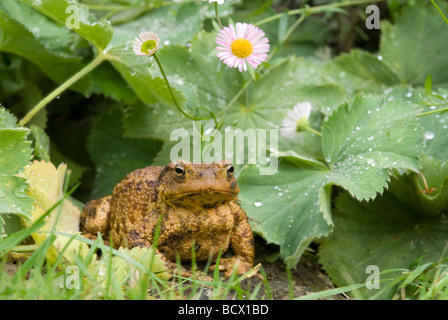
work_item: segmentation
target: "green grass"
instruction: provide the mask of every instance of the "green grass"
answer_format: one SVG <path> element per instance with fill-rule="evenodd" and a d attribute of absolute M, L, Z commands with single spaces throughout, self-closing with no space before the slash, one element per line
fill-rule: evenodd
<path fill-rule="evenodd" d="M 19 247 L 13 245 L 17 242 L 9 240 L 18 238 L 14 234 L 2 241 L 2 250 L 0 256 L 0 299 L 7 300 L 25 299 L 54 300 L 125 300 L 160 299 L 164 300 L 183 299 L 202 299 L 206 297 L 213 300 L 229 299 L 246 300 L 263 299 L 270 300 L 274 297 L 264 268 L 259 269 L 262 280 L 248 284 L 245 275 L 241 276 L 234 274 L 228 279 L 224 279 L 217 269 L 210 274 L 211 261 L 208 261 L 200 272 L 193 256 L 191 269 L 196 276 L 188 278 L 176 275 L 169 279 L 163 279 L 151 271 L 151 267 L 143 264 L 122 252 L 106 246 L 100 237 L 94 241 L 78 236 L 71 236 L 71 239 L 82 239 L 90 245 L 89 253 L 74 257 L 75 272 L 63 264 L 64 247 L 52 265 L 47 259 L 47 254 L 57 234 L 68 236 L 71 235 L 56 232 L 50 234 L 44 243 L 31 252 L 30 256 L 19 265 L 14 275 L 10 276 L 4 270 L 9 253 Z M 382 276 L 399 270 L 401 274 L 397 277 L 381 281 L 387 283 L 371 299 L 391 299 L 444 300 L 448 299 L 448 265 L 443 261 L 422 264 L 421 260 L 417 260 L 407 269 L 382 271 Z M 359 284 L 323 291 L 300 297 L 294 296 L 291 272 L 286 271 L 290 299 L 306 300 L 328 298 L 362 288 L 366 285 Z M 35 232 L 35 228 L 31 227 L 20 231 L 20 237 Z M 126 271 L 117 271 L 117 263 L 120 259 L 127 266 Z M 212 281 L 201 280 L 200 275 L 212 276 Z"/>

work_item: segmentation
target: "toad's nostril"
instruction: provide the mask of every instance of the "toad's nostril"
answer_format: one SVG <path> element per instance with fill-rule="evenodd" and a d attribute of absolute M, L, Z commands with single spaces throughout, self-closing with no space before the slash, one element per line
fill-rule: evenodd
<path fill-rule="evenodd" d="M 209 170 L 204 170 L 198 173 L 198 178 L 210 179 L 215 177 L 218 175 L 214 172 L 215 171 L 211 169 Z"/>

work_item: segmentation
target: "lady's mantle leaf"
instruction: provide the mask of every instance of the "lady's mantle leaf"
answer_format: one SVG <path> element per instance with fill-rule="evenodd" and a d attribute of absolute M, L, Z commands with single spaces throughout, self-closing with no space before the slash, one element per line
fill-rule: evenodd
<path fill-rule="evenodd" d="M 16 127 L 16 121 L 15 117 L 2 107 L 0 107 L 0 237 L 4 236 L 4 226 L 5 222 L 1 215 L 6 214 L 16 214 L 22 217 L 26 218 L 30 216 L 30 212 L 32 208 L 33 199 L 27 196 L 27 184 L 25 179 L 16 176 L 31 160 L 31 154 L 30 141 L 26 140 L 29 133 L 29 129 Z"/>
<path fill-rule="evenodd" d="M 40 1 L 28 0 L 23 0 L 26 4 L 31 6 L 48 17 L 56 21 L 57 22 L 67 26 L 87 40 L 91 42 L 99 48 L 104 49 L 108 44 L 112 38 L 113 30 L 108 20 L 98 21 L 89 11 L 85 6 L 77 2 L 66 0 L 44 0 Z"/>
<path fill-rule="evenodd" d="M 368 265 L 377 265 L 380 271 L 396 268 L 409 268 L 410 264 L 417 257 L 423 256 L 424 262 L 436 262 L 444 258 L 442 254 L 446 244 L 446 235 L 448 231 L 448 223 L 444 214 L 448 208 L 447 176 L 448 165 L 430 158 L 423 158 L 421 162 L 422 166 L 422 171 L 427 179 L 428 186 L 437 190 L 429 194 L 421 193 L 424 189 L 421 177 L 414 173 L 392 179 L 389 190 L 369 204 L 362 203 L 352 198 L 346 193 L 341 194 L 337 199 L 334 214 L 335 227 L 333 233 L 327 238 L 323 240 L 319 254 L 321 263 L 337 286 L 343 286 L 347 284 L 360 283 L 364 282 L 369 274 L 365 272 Z M 367 290 L 363 291 L 366 296 L 376 293 L 376 290 Z"/>
<path fill-rule="evenodd" d="M 423 135 L 416 122 L 416 111 L 412 105 L 401 102 L 386 103 L 379 98 L 357 96 L 350 105 L 344 104 L 337 109 L 324 125 L 322 135 L 322 145 L 328 168 L 324 169 L 323 165 L 310 165 L 310 160 L 295 156 L 290 152 L 287 157 L 281 157 L 278 173 L 272 176 L 263 176 L 258 174 L 258 168 L 253 167 L 243 171 L 240 176 L 241 199 L 244 208 L 253 220 L 254 230 L 260 232 L 267 240 L 281 245 L 281 253 L 291 267 L 296 265 L 305 243 L 330 233 L 333 224 L 329 209 L 330 205 L 331 186 L 335 184 L 347 189 L 354 197 L 367 200 L 373 198 L 386 187 L 391 167 L 417 171 L 419 166 L 417 159 L 423 148 Z"/>
<path fill-rule="evenodd" d="M 380 54 L 383 58 L 383 60 L 398 76 L 402 83 L 424 86 L 426 78 L 431 74 L 433 84 L 443 83 L 448 81 L 447 73 L 440 71 L 448 69 L 448 56 L 444 53 L 446 49 L 445 45 L 448 41 L 448 27 L 438 13 L 430 3 L 426 1 L 417 1 L 414 6 L 406 6 L 396 21 L 394 26 L 384 20 L 381 25 L 382 34 L 380 48 Z M 441 1 L 441 8 L 445 13 L 448 7 Z"/>
<path fill-rule="evenodd" d="M 0 10 L 0 51 L 6 51 L 20 56 L 33 62 L 49 77 L 54 81 L 59 83 L 63 82 L 81 69 L 82 65 L 79 57 L 66 57 L 58 53 L 50 51 L 23 25 L 8 16 L 7 14 Z M 87 77 L 86 80 L 82 80 L 73 85 L 73 88 L 84 93 L 88 93 L 90 85 Z"/>
<path fill-rule="evenodd" d="M 92 159 L 96 166 L 96 174 L 92 196 L 94 198 L 101 197 L 112 193 L 113 187 L 125 177 L 129 173 L 136 169 L 143 168 L 150 165 L 162 146 L 162 142 L 155 139 L 150 139 L 128 138 L 123 135 L 122 125 L 121 120 L 123 116 L 122 111 L 116 108 L 112 108 L 103 115 L 91 132 L 88 139 L 88 149 Z"/>
<path fill-rule="evenodd" d="M 422 153 L 423 143 L 423 135 L 416 121 L 418 110 L 412 105 L 399 100 L 386 103 L 380 98 L 356 96 L 350 106 L 346 104 L 341 106 L 328 120 L 323 126 L 322 145 L 325 158 L 332 171 L 332 180 L 345 188 L 355 197 L 359 199 L 367 199 L 374 198 L 377 192 L 381 192 L 386 185 L 389 173 L 387 169 L 396 168 L 403 168 L 417 171 L 419 167 L 416 158 Z"/>

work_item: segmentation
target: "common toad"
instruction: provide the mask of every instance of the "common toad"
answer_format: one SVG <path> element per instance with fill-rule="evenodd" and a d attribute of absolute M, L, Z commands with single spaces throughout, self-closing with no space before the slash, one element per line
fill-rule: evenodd
<path fill-rule="evenodd" d="M 254 259 L 254 246 L 253 235 L 245 212 L 236 201 L 239 190 L 234 173 L 234 167 L 227 161 L 216 163 L 191 163 L 184 160 L 164 166 L 152 166 L 136 170 L 125 177 L 113 190 L 113 194 L 87 203 L 81 215 L 81 227 L 83 231 L 92 234 L 100 233 L 111 236 L 115 247 L 142 247 L 151 246 L 155 236 L 159 218 L 160 233 L 157 242 L 157 249 L 169 261 L 176 261 L 176 254 L 183 261 L 191 260 L 193 244 L 197 261 L 207 261 L 211 256 L 214 262 L 221 251 L 225 252 L 230 244 L 235 254 L 232 258 L 220 258 L 219 269 L 225 271 L 225 277 L 230 276 L 235 265 L 239 274 L 247 272 L 252 268 Z"/>

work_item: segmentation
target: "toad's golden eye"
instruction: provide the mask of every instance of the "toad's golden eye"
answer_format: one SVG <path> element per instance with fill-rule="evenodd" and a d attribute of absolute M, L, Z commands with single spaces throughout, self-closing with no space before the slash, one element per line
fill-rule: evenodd
<path fill-rule="evenodd" d="M 175 170 L 176 175 L 179 177 L 183 177 L 185 175 L 185 171 L 184 167 L 180 164 L 177 164 L 174 170 Z"/>
<path fill-rule="evenodd" d="M 227 170 L 227 174 L 230 178 L 232 176 L 234 172 L 234 168 L 233 165 L 229 164 L 231 165 L 228 165 Z"/>

